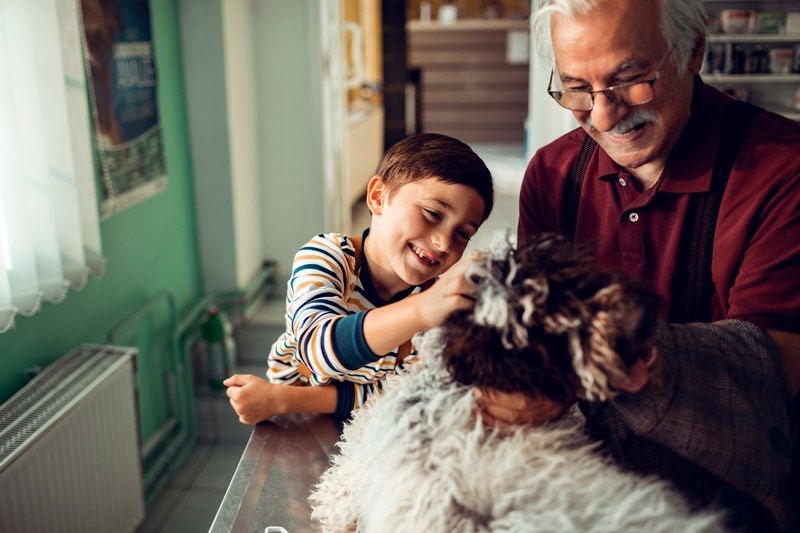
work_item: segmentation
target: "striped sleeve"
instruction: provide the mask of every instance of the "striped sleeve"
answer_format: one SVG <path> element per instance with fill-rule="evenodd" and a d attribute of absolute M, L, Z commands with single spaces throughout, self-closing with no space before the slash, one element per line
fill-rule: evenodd
<path fill-rule="evenodd" d="M 335 384 L 337 391 L 337 403 L 334 415 L 340 417 L 349 417 L 353 410 L 361 407 L 372 397 L 383 393 L 384 380 L 368 383 L 356 383 L 349 381 L 336 382 Z"/>
<path fill-rule="evenodd" d="M 295 358 L 311 370 L 313 384 L 322 384 L 334 379 L 343 379 L 349 376 L 350 372 L 378 359 L 363 342 L 349 342 L 344 350 L 338 351 L 334 342 L 334 326 L 340 322 L 350 338 L 360 333 L 364 312 L 354 312 L 348 298 L 353 292 L 356 281 L 353 250 L 342 235 L 330 234 L 317 236 L 300 249 L 295 257 L 288 289 L 288 310 L 292 335 L 297 341 Z"/>

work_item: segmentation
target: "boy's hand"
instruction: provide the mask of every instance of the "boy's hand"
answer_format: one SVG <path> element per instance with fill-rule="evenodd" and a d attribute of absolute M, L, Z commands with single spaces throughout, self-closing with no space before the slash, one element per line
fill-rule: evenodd
<path fill-rule="evenodd" d="M 476 285 L 466 277 L 467 270 L 472 262 L 478 258 L 479 254 L 475 254 L 465 257 L 444 274 L 429 288 L 418 295 L 419 310 L 428 328 L 441 325 L 452 312 L 461 309 L 466 309 L 474 306 L 476 291 Z"/>
<path fill-rule="evenodd" d="M 243 424 L 253 425 L 278 415 L 293 413 L 334 413 L 337 403 L 337 394 L 336 387 L 332 385 L 312 386 L 291 386 L 287 384 L 272 383 L 265 379 L 252 375 L 236 374 L 224 380 L 223 384 L 228 387 L 226 393 L 234 410 Z"/>
<path fill-rule="evenodd" d="M 426 290 L 393 303 L 367 311 L 363 326 L 364 337 L 370 349 L 379 356 L 385 355 L 412 338 L 417 333 L 423 330 L 440 326 L 451 313 L 459 309 L 465 309 L 473 307 L 477 289 L 476 284 L 466 278 L 466 273 L 471 262 L 479 256 L 476 254 L 469 257 L 465 257 L 444 274 Z"/>
<path fill-rule="evenodd" d="M 239 421 L 244 424 L 253 425 L 277 415 L 283 413 L 281 406 L 282 393 L 286 389 L 283 385 L 271 383 L 265 379 L 252 375 L 236 374 L 224 380 L 223 384 L 227 387 L 226 393 L 233 409 L 239 417 Z"/>

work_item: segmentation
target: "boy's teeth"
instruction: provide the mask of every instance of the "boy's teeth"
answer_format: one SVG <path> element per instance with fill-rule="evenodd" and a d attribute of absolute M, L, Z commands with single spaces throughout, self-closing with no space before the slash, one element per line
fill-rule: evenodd
<path fill-rule="evenodd" d="M 432 264 L 434 264 L 438 262 L 437 260 L 431 257 L 425 253 L 422 249 L 415 247 L 414 246 L 413 250 L 416 255 L 426 261 Z"/>

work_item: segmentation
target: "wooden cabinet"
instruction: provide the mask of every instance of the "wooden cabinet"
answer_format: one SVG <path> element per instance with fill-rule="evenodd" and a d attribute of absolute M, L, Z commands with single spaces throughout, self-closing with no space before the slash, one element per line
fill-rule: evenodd
<path fill-rule="evenodd" d="M 418 70 L 419 80 L 417 88 L 417 131 L 450 134 L 466 142 L 497 143 L 524 143 L 524 125 L 528 110 L 528 22 L 523 20 L 494 20 L 464 19 L 451 24 L 432 22 L 408 21 L 408 69 Z"/>

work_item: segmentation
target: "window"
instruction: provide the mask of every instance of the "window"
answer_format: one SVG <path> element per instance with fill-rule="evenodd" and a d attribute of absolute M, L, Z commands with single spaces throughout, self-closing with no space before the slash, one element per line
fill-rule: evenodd
<path fill-rule="evenodd" d="M 28 316 L 40 311 L 42 301 L 57 303 L 63 301 L 69 290 L 82 288 L 89 275 L 101 275 L 104 267 L 99 232 L 98 211 L 92 154 L 90 117 L 77 7 L 71 0 L 0 0 L 0 155 L 0 334 L 12 327 L 17 314 Z"/>

